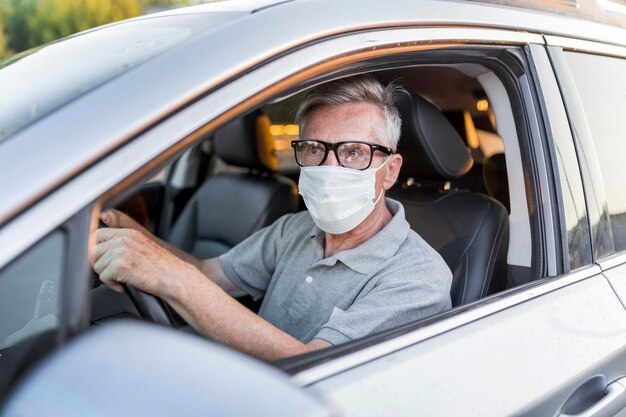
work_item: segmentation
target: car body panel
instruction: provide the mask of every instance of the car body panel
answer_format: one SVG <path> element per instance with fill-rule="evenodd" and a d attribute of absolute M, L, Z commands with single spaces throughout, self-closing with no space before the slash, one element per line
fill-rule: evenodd
<path fill-rule="evenodd" d="M 626 374 L 626 312 L 603 277 L 598 274 L 592 277 L 458 328 L 311 385 L 316 391 L 324 393 L 327 400 L 347 416 L 390 416 L 409 415 L 417 409 L 422 416 L 547 416 L 556 415 L 559 408 L 576 389 L 589 378 L 602 373 L 609 382 Z M 371 401 L 382 397 L 386 401 Z"/>
<path fill-rule="evenodd" d="M 599 262 L 604 274 L 626 309 L 626 253 L 621 253 L 605 259 Z"/>

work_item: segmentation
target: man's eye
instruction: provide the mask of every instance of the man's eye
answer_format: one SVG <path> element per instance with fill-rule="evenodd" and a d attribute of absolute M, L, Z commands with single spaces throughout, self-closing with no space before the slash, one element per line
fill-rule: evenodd
<path fill-rule="evenodd" d="M 304 144 L 300 146 L 300 152 L 302 152 L 311 155 L 319 154 L 322 151 L 320 147 L 316 145 L 312 144 Z"/>
<path fill-rule="evenodd" d="M 358 148 L 352 148 L 344 150 L 343 155 L 345 158 L 352 159 L 357 159 L 362 158 L 364 154 L 363 155 L 362 149 Z"/>

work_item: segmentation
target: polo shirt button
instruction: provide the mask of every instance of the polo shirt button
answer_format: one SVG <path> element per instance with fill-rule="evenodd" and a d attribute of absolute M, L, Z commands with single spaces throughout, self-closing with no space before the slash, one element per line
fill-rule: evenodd
<path fill-rule="evenodd" d="M 305 279 L 305 280 L 307 283 L 311 283 L 313 281 L 313 277 L 311 276 L 307 276 Z"/>

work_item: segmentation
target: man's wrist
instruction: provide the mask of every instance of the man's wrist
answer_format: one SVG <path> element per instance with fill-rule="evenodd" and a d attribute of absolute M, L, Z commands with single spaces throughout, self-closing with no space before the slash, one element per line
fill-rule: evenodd
<path fill-rule="evenodd" d="M 188 297 L 189 290 L 195 286 L 194 284 L 199 278 L 204 279 L 204 274 L 191 264 L 184 262 L 184 267 L 179 270 L 180 272 L 173 276 L 169 277 L 161 288 L 162 289 L 158 295 L 161 298 L 172 304 L 185 304 Z"/>

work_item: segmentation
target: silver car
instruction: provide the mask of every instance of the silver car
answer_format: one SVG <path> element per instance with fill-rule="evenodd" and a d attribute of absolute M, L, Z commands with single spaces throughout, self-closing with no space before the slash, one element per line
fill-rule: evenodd
<path fill-rule="evenodd" d="M 0 398 L 3 416 L 196 415 L 276 416 L 626 416 L 626 36 L 626 6 L 622 0 L 562 0 L 550 2 L 477 1 L 263 0 L 194 6 L 103 26 L 19 55 L 0 65 Z M 131 289 L 124 295 L 114 295 L 98 283 L 88 264 L 89 239 L 103 208 L 122 207 L 157 235 L 200 257 L 219 255 L 284 213 L 304 209 L 295 189 L 298 173 L 289 144 L 298 134 L 293 111 L 307 89 L 327 81 L 362 73 L 404 84 L 413 99 L 404 109 L 400 150 L 406 166 L 391 195 L 404 204 L 411 226 L 442 254 L 454 274 L 451 310 L 407 325 L 313 353 L 266 364 L 196 336 L 159 300 Z M 254 310 L 255 300 L 241 300 Z"/>

